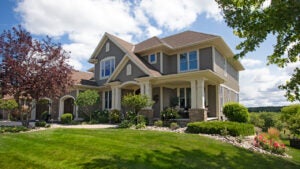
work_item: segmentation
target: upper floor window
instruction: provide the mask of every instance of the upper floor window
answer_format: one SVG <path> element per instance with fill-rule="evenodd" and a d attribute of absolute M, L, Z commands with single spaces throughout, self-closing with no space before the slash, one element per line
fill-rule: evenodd
<path fill-rule="evenodd" d="M 180 70 L 179 68 L 180 72 L 182 72 L 189 71 L 198 69 L 198 60 L 197 51 L 192 51 L 188 52 L 182 53 L 179 55 L 179 62 Z"/>
<path fill-rule="evenodd" d="M 157 61 L 157 59 L 156 54 L 153 54 L 149 55 L 149 61 L 151 64 L 155 64 Z"/>
<path fill-rule="evenodd" d="M 103 59 L 100 63 L 100 79 L 105 79 L 109 77 L 113 72 L 115 68 L 115 57 L 110 57 Z"/>
<path fill-rule="evenodd" d="M 110 43 L 108 41 L 106 44 L 106 52 L 109 52 L 110 48 Z"/>

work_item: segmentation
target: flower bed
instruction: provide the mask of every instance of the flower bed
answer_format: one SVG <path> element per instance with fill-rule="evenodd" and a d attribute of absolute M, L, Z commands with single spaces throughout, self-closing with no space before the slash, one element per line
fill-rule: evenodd
<path fill-rule="evenodd" d="M 284 144 L 277 140 L 274 140 L 267 135 L 269 134 L 263 133 L 261 134 L 260 134 L 254 138 L 254 145 L 272 153 L 279 154 L 281 155 L 285 153 L 286 149 Z"/>

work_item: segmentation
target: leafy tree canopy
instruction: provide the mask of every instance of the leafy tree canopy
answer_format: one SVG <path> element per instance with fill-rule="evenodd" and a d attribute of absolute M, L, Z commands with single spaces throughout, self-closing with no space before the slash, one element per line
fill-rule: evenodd
<path fill-rule="evenodd" d="M 125 95 L 122 99 L 122 105 L 123 105 L 130 108 L 133 112 L 137 114 L 141 109 L 146 107 L 148 106 L 152 106 L 153 104 L 153 102 L 145 95 L 139 95 L 127 94 L 129 95 Z"/>
<path fill-rule="evenodd" d="M 0 99 L 0 109 L 7 110 L 12 110 L 17 108 L 18 106 L 17 102 L 13 99 L 11 100 L 4 100 Z"/>
<path fill-rule="evenodd" d="M 99 99 L 99 95 L 97 91 L 93 90 L 86 90 L 86 91 L 79 93 L 79 94 L 76 99 L 75 102 L 75 104 L 82 107 L 84 111 L 83 113 L 87 114 L 87 116 L 88 114 L 90 118 L 90 122 L 92 120 L 92 116 L 91 111 L 88 110 L 88 106 L 92 106 L 92 105 L 96 104 Z"/>
<path fill-rule="evenodd" d="M 249 52 L 253 51 L 260 46 L 261 43 L 265 41 L 269 34 L 276 36 L 277 40 L 272 54 L 268 56 L 268 64 L 275 64 L 281 67 L 285 67 L 287 64 L 300 61 L 299 55 L 300 51 L 300 0 L 272 0 L 270 4 L 267 4 L 267 0 L 215 0 L 223 11 L 225 20 L 228 26 L 234 29 L 234 34 L 243 40 L 236 48 L 241 51 L 234 57 L 239 58 L 244 57 Z M 286 90 L 286 97 L 291 101 L 300 100 L 300 69 L 296 68 L 292 77 L 287 83 L 278 87 Z"/>

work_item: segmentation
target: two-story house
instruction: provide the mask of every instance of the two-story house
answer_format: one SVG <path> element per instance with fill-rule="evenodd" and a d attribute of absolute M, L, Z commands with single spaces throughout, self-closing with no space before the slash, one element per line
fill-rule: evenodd
<path fill-rule="evenodd" d="M 92 70 L 94 73 L 94 80 L 101 95 L 102 99 L 102 109 L 114 109 L 123 110 L 121 103 L 122 97 L 128 93 L 143 94 L 148 96 L 154 101 L 154 105 L 145 109 L 141 112 L 151 119 L 160 117 L 160 113 L 165 107 L 177 106 L 189 115 L 190 121 L 205 120 L 209 117 L 222 118 L 222 107 L 226 102 L 239 100 L 239 71 L 244 70 L 242 64 L 233 58 L 234 54 L 221 37 L 192 31 L 187 31 L 163 38 L 153 37 L 144 41 L 134 45 L 108 33 L 104 34 L 89 60 L 95 66 Z"/>

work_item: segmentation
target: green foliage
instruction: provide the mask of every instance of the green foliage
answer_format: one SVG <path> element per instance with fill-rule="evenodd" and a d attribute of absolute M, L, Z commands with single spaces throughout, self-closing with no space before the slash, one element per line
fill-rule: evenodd
<path fill-rule="evenodd" d="M 94 124 L 99 123 L 108 123 L 109 121 L 109 112 L 108 110 L 104 110 L 102 111 L 94 111 L 92 114 L 92 120 L 91 120 Z M 89 117 L 86 116 L 84 117 L 85 121 L 89 121 L 90 120 Z"/>
<path fill-rule="evenodd" d="M 299 135 L 300 133 L 300 104 L 295 104 L 293 105 L 292 105 L 282 108 L 281 113 L 281 120 L 285 123 L 287 128 L 291 131 L 291 133 L 295 135 Z"/>
<path fill-rule="evenodd" d="M 48 120 L 48 115 L 49 115 L 48 111 L 44 111 L 41 115 L 41 120 L 45 120 L 44 121 Z"/>
<path fill-rule="evenodd" d="M 114 109 L 110 111 L 109 114 L 109 120 L 113 123 L 119 123 L 121 120 L 121 114 L 119 110 L 115 109 Z"/>
<path fill-rule="evenodd" d="M 17 108 L 18 106 L 18 104 L 14 99 L 10 100 L 4 100 L 0 99 L 0 109 L 7 110 L 12 110 Z"/>
<path fill-rule="evenodd" d="M 93 90 L 86 90 L 86 91 L 79 93 L 79 94 L 76 99 L 75 102 L 76 105 L 80 106 L 84 109 L 84 113 L 90 116 L 90 122 L 92 119 L 92 112 L 88 110 L 88 107 L 93 105 L 97 103 L 99 100 L 99 95 L 97 91 Z"/>
<path fill-rule="evenodd" d="M 145 122 L 141 122 L 141 123 L 136 124 L 136 129 L 141 129 L 146 128 L 146 123 Z"/>
<path fill-rule="evenodd" d="M 155 121 L 154 124 L 155 127 L 162 127 L 163 125 L 163 121 L 161 120 L 157 120 L 159 121 Z"/>
<path fill-rule="evenodd" d="M 47 123 L 44 121 L 37 121 L 39 122 L 35 122 L 35 127 L 46 127 Z"/>
<path fill-rule="evenodd" d="M 248 122 L 249 120 L 249 116 L 248 109 L 242 105 L 238 103 L 227 103 L 223 108 L 223 112 L 226 117 L 231 121 L 242 122 Z"/>
<path fill-rule="evenodd" d="M 28 131 L 28 128 L 27 128 L 23 126 L 0 126 L 0 133 L 4 133 L 8 132 L 15 133 L 23 131 Z"/>
<path fill-rule="evenodd" d="M 257 113 L 250 113 L 250 121 L 249 122 L 255 126 L 260 127 L 258 128 L 263 128 L 265 123 L 264 119 L 260 118 L 260 115 Z"/>
<path fill-rule="evenodd" d="M 268 56 L 268 64 L 276 64 L 280 67 L 286 66 L 287 64 L 300 61 L 299 55 L 300 51 L 300 31 L 299 27 L 300 5 L 300 0 L 293 0 L 277 1 L 273 0 L 269 6 L 263 7 L 264 0 L 255 1 L 251 0 L 240 1 L 232 0 L 216 0 L 223 12 L 224 13 L 225 21 L 229 27 L 233 28 L 235 35 L 245 40 L 236 46 L 237 49 L 242 51 L 234 57 L 238 58 L 242 58 L 249 52 L 255 51 L 260 45 L 267 38 L 269 34 L 276 36 L 277 42 L 274 46 L 274 50 L 272 54 Z M 300 69 L 295 67 L 295 72 L 292 76 L 291 80 L 284 85 L 281 85 L 280 88 L 286 90 L 286 97 L 291 101 L 300 101 Z"/>
<path fill-rule="evenodd" d="M 120 128 L 129 128 L 135 124 L 128 120 L 124 120 L 117 126 Z"/>
<path fill-rule="evenodd" d="M 130 110 L 136 114 L 143 108 L 154 105 L 153 104 L 153 100 L 152 102 L 146 95 L 139 95 L 127 94 L 129 95 L 125 95 L 122 99 L 122 105 L 129 108 Z"/>
<path fill-rule="evenodd" d="M 274 127 L 278 129 L 282 129 L 283 128 L 283 124 L 280 119 L 280 113 L 270 112 L 261 112 L 259 113 L 250 113 L 250 123 L 260 128 L 265 132 L 269 129 L 269 128 Z"/>
<path fill-rule="evenodd" d="M 178 110 L 177 110 L 174 108 L 166 108 L 165 110 L 161 112 L 161 118 L 163 121 L 167 121 L 171 119 L 175 119 L 179 117 Z"/>
<path fill-rule="evenodd" d="M 253 135 L 254 133 L 254 126 L 251 124 L 242 123 L 234 122 L 228 122 L 215 121 L 211 122 L 198 122 L 188 123 L 187 128 L 187 132 L 194 133 L 216 134 L 222 134 L 222 130 L 227 129 L 229 135 L 234 136 L 238 136 L 243 135 L 241 136 Z"/>
<path fill-rule="evenodd" d="M 69 113 L 64 113 L 66 114 L 61 115 L 61 123 L 64 124 L 71 124 L 73 117 L 73 115 Z"/>
<path fill-rule="evenodd" d="M 171 130 L 175 130 L 179 128 L 179 126 L 176 122 L 172 122 L 171 124 L 170 122 L 170 128 Z"/>

